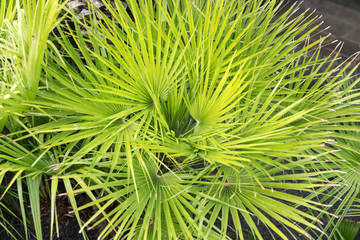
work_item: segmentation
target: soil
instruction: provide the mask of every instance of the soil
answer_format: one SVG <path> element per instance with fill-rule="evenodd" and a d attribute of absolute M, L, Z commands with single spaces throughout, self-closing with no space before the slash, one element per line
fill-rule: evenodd
<path fill-rule="evenodd" d="M 78 223 L 73 213 L 70 213 L 72 209 L 70 203 L 63 197 L 57 200 L 57 209 L 59 225 L 59 236 L 57 236 L 55 228 L 52 238 L 51 239 L 50 232 L 50 202 L 46 199 L 41 199 L 41 218 L 43 222 L 42 227 L 43 239 L 74 240 L 82 240 L 84 239 L 81 233 L 79 233 L 80 228 Z M 14 235 L 16 240 L 25 239 L 25 234 L 24 227 L 21 221 L 17 218 L 7 212 L 3 210 L 4 217 L 9 223 L 16 231 L 11 231 Z M 96 240 L 100 229 L 95 229 L 89 230 L 85 229 L 87 235 L 90 240 Z M 10 240 L 15 239 L 10 236 L 8 232 L 0 226 L 0 240 Z M 28 234 L 29 240 L 37 240 L 32 224 L 28 224 Z M 82 218 L 86 221 L 93 213 L 94 209 L 89 209 L 82 212 Z M 84 195 L 83 198 L 79 198 L 77 199 L 79 203 L 84 201 Z M 21 213 L 16 213 L 19 215 Z"/>

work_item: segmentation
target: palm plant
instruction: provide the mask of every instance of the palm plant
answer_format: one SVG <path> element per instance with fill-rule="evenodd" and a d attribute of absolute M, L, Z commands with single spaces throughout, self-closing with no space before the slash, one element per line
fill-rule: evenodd
<path fill-rule="evenodd" d="M 34 127 L 39 121 L 26 114 L 32 109 L 25 102 L 35 98 L 39 83 L 45 51 L 48 44 L 48 35 L 58 20 L 58 15 L 62 7 L 57 0 L 48 1 L 42 0 L 17 1 L 7 0 L 1 2 L 0 21 L 1 27 L 0 38 L 1 59 L 0 130 L 2 134 L 10 134 L 1 136 L 0 165 L 0 183 L 7 186 L 1 189 L 0 205 L 16 217 L 16 211 L 20 210 L 26 233 L 27 233 L 27 222 L 32 221 L 34 225 L 38 239 L 42 239 L 40 212 L 40 182 L 43 175 L 50 175 L 54 173 L 48 168 L 56 162 L 56 151 L 41 150 L 41 142 L 49 137 L 42 134 L 33 135 L 28 129 L 29 126 Z M 16 208 L 4 204 L 10 195 L 15 195 L 14 191 L 17 192 L 19 204 Z M 28 203 L 31 207 L 31 215 L 26 214 Z M 26 196 L 23 191 L 23 182 L 26 182 Z M 12 187 L 16 183 L 17 189 L 13 191 Z M 54 198 L 56 192 L 56 187 L 52 192 Z M 8 230 L 6 225 L 2 225 Z M 14 235 L 10 236 L 16 239 Z"/>
<path fill-rule="evenodd" d="M 117 239 L 229 239 L 232 231 L 235 239 L 244 239 L 245 232 L 250 231 L 253 236 L 263 240 L 264 234 L 259 228 L 260 221 L 273 237 L 282 239 L 295 238 L 299 234 L 310 238 L 323 233 L 318 215 L 325 214 L 327 205 L 315 198 L 322 188 L 330 189 L 344 183 L 340 181 L 328 183 L 328 176 L 335 173 L 337 161 L 333 156 L 333 150 L 324 145 L 333 135 L 329 130 L 335 131 L 344 129 L 333 123 L 358 121 L 358 114 L 355 85 L 342 89 L 344 83 L 350 75 L 346 73 L 351 63 L 343 65 L 337 73 L 331 67 L 337 57 L 337 52 L 324 59 L 319 57 L 320 47 L 325 37 L 310 43 L 307 36 L 319 30 L 318 17 L 305 12 L 295 17 L 296 4 L 279 17 L 274 17 L 280 7 L 276 2 L 213 0 L 127 1 L 127 10 L 120 0 L 115 0 L 113 4 L 103 1 L 112 17 L 93 7 L 89 22 L 80 18 L 70 10 L 68 14 L 74 26 L 70 27 L 69 20 L 57 28 L 58 36 L 51 36 L 52 45 L 47 45 L 45 40 L 56 21 L 49 22 L 40 41 L 42 47 L 28 55 L 26 51 L 19 53 L 25 63 L 37 65 L 24 73 L 15 62 L 10 66 L 19 85 L 19 94 L 6 90 L 13 98 L 2 99 L 4 126 L 12 132 L 0 139 L 1 173 L 16 172 L 17 192 L 22 193 L 22 178 L 26 179 L 37 237 L 41 239 L 39 188 L 41 178 L 51 177 L 51 227 L 55 222 L 57 186 L 63 184 L 75 215 L 85 238 L 84 228 L 92 228 L 102 225 L 99 239 L 110 237 Z M 98 210 L 84 223 L 79 212 L 91 207 Z M 87 194 L 93 202 L 81 205 L 76 199 L 76 194 Z M 20 206 L 25 217 L 24 197 L 20 194 Z M 349 103 L 339 106 L 338 102 L 347 99 Z M 4 41 L 2 47 L 6 49 L 12 48 Z M 21 109 L 16 108 L 20 102 L 24 103 Z M 53 5 L 43 2 L 45 8 Z"/>
<path fill-rule="evenodd" d="M 339 240 L 350 239 L 355 239 L 359 231 L 360 227 L 360 223 L 358 222 L 354 222 L 347 220 L 343 220 L 337 229 L 337 231 L 335 235 L 335 239 Z"/>
<path fill-rule="evenodd" d="M 360 79 L 354 77 L 344 82 L 343 86 L 340 90 L 344 97 L 340 105 L 339 103 L 333 110 L 340 111 L 348 104 L 354 105 L 353 112 L 353 116 L 349 118 L 349 113 L 344 113 L 346 114 L 341 120 L 335 119 L 331 122 L 334 124 L 339 124 L 339 126 L 329 126 L 328 130 L 333 131 L 331 141 L 326 144 L 334 153 L 324 156 L 335 164 L 331 167 L 338 171 L 327 174 L 327 178 L 334 184 L 340 184 L 340 186 L 335 188 L 323 187 L 316 192 L 325 194 L 320 201 L 327 202 L 337 207 L 332 211 L 335 216 L 330 217 L 324 231 L 329 231 L 329 235 L 325 238 L 332 238 L 333 236 L 337 239 L 348 239 L 354 239 L 355 236 L 359 229 L 359 224 L 355 222 L 349 221 L 349 218 L 360 217 L 359 209 L 360 185 L 359 171 L 360 169 L 360 153 L 358 149 L 360 148 L 359 105 L 360 95 L 358 92 Z"/>
<path fill-rule="evenodd" d="M 5 20 L 12 21 L 16 15 L 16 7 L 15 5 L 16 1 L 14 0 L 5 0 L 1 2 L 0 7 L 0 26 L 3 26 L 4 23 L 2 22 Z"/>

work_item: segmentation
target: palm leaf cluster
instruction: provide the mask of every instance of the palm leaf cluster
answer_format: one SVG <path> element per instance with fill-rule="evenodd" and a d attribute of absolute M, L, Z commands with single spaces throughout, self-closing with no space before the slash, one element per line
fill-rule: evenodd
<path fill-rule="evenodd" d="M 27 203 L 31 206 L 31 216 L 38 239 L 42 239 L 40 197 L 48 195 L 51 207 L 51 232 L 59 232 L 56 202 L 59 196 L 67 196 L 85 239 L 85 229 L 99 228 L 99 239 L 246 239 L 251 235 L 259 239 L 269 235 L 276 239 L 295 239 L 300 235 L 310 239 L 335 234 L 331 227 L 339 222 L 334 218 L 338 215 L 345 216 L 350 204 L 344 201 L 338 211 L 331 208 L 344 194 L 354 203 L 359 194 L 358 176 L 359 106 L 358 80 L 353 77 L 352 59 L 334 68 L 338 55 L 338 49 L 325 59 L 319 54 L 325 37 L 311 43 L 308 36 L 318 34 L 321 28 L 316 15 L 305 12 L 296 15 L 296 4 L 280 15 L 275 15 L 283 6 L 275 1 L 184 0 L 128 1 L 103 1 L 106 11 L 90 6 L 89 19 L 84 19 L 71 8 L 66 11 L 66 1 L 60 3 L 56 0 L 6 1 L 13 9 L 1 13 L 1 64 L 0 127 L 0 165 L 1 199 L 11 197 L 18 201 L 25 228 L 29 217 Z M 82 219 L 81 212 L 95 207 L 96 213 L 86 220 Z M 92 201 L 88 203 L 78 202 L 77 195 L 86 194 Z M 5 200 L 0 205 L 6 207 Z"/>

